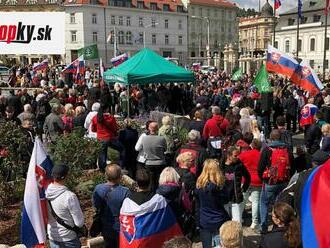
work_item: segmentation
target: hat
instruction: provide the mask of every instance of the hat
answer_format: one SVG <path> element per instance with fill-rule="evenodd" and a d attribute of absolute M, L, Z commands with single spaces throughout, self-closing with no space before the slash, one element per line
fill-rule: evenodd
<path fill-rule="evenodd" d="M 312 156 L 312 162 L 316 163 L 317 165 L 321 165 L 325 163 L 329 158 L 329 154 L 326 152 L 319 150 L 317 150 Z"/>
<path fill-rule="evenodd" d="M 64 164 L 59 164 L 61 165 L 55 165 L 52 170 L 52 177 L 55 179 L 61 180 L 65 179 L 65 178 L 67 175 L 69 171 L 69 167 L 68 166 Z"/>

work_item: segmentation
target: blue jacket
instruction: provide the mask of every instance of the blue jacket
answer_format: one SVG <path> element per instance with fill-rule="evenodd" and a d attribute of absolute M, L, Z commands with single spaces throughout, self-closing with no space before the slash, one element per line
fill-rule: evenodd
<path fill-rule="evenodd" d="M 103 183 L 96 186 L 93 194 L 93 206 L 97 209 L 101 209 L 102 229 L 102 234 L 114 232 L 119 233 L 120 227 L 119 219 L 120 211 L 122 204 L 124 200 L 128 195 L 129 190 L 125 187 L 118 185 L 111 185 L 107 183 Z"/>
<path fill-rule="evenodd" d="M 196 217 L 197 225 L 202 229 L 213 231 L 218 231 L 222 224 L 230 219 L 228 214 L 224 207 L 224 204 L 228 203 L 228 197 L 226 193 L 223 188 L 219 188 L 219 187 L 212 183 L 208 183 L 206 187 L 200 189 L 196 189 Z"/>

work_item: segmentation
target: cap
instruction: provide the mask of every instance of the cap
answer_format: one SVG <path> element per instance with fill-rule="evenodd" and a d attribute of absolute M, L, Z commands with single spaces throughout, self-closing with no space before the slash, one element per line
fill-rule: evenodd
<path fill-rule="evenodd" d="M 55 179 L 61 180 L 65 179 L 65 178 L 67 175 L 69 171 L 69 167 L 68 166 L 64 164 L 59 164 L 61 165 L 55 165 L 52 170 L 52 177 Z"/>

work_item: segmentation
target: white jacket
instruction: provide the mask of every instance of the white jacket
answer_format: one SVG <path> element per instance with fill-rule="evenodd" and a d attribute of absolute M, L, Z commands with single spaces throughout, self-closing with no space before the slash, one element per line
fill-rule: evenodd
<path fill-rule="evenodd" d="M 77 196 L 66 187 L 60 185 L 56 185 L 52 183 L 48 187 L 46 191 L 46 197 L 52 204 L 55 213 L 67 224 L 73 227 L 74 225 L 80 227 L 84 226 L 84 217 Z M 77 236 L 75 232 L 67 229 L 58 223 L 57 222 L 52 215 L 50 207 L 48 205 L 48 221 L 47 230 L 49 239 L 56 241 L 61 242 L 69 241 L 75 239 Z"/>

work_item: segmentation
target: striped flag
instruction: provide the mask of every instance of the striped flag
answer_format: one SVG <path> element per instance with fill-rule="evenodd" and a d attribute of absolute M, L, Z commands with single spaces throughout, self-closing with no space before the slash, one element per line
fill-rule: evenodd
<path fill-rule="evenodd" d="M 80 73 L 84 73 L 85 71 L 85 65 L 84 56 L 82 55 L 79 57 L 66 67 L 62 70 L 62 73 L 73 73 L 77 74 L 77 70 Z"/>
<path fill-rule="evenodd" d="M 115 67 L 126 61 L 128 59 L 128 55 L 129 54 L 125 53 L 123 54 L 122 54 L 111 59 L 111 62 Z"/>
<path fill-rule="evenodd" d="M 48 66 L 48 59 L 46 59 L 41 62 L 42 63 L 37 63 L 33 66 L 33 70 L 34 72 L 39 70 L 43 70 L 47 68 Z"/>
<path fill-rule="evenodd" d="M 275 0 L 274 5 L 275 10 L 279 9 L 281 5 L 281 1 L 279 0 Z"/>
<path fill-rule="evenodd" d="M 324 10 L 326 16 L 328 14 L 330 7 L 330 0 L 325 0 L 326 2 L 326 6 Z"/>
<path fill-rule="evenodd" d="M 302 7 L 303 3 L 302 5 L 302 0 L 298 0 L 298 15 L 301 20 L 302 18 Z"/>
<path fill-rule="evenodd" d="M 45 246 L 46 242 L 46 235 L 47 213 L 47 201 L 45 197 L 45 191 L 51 181 L 51 172 L 53 165 L 44 148 L 40 139 L 36 137 L 33 150 L 30 161 L 26 180 L 24 196 L 24 202 L 21 225 L 21 241 L 26 247 Z"/>

